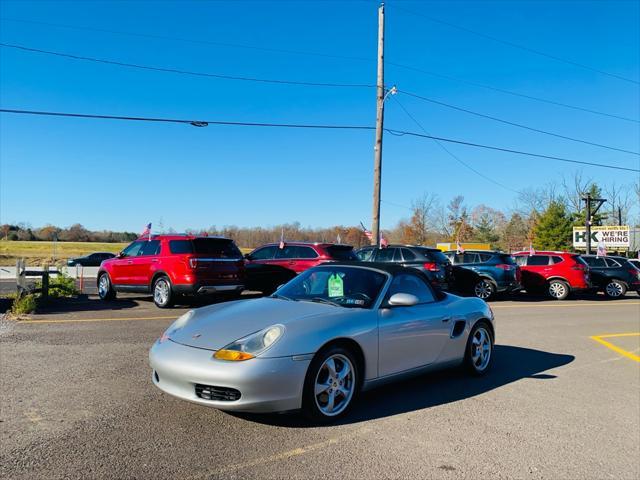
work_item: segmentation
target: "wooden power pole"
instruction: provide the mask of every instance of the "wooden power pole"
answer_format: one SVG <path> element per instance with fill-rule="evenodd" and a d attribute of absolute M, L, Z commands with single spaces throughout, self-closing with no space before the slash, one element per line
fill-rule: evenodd
<path fill-rule="evenodd" d="M 385 90 L 384 83 L 384 2 L 379 6 L 378 15 L 378 45 L 377 68 L 377 102 L 376 125 L 376 134 L 374 150 L 374 176 L 372 230 L 372 245 L 380 245 L 380 218 L 381 184 L 382 152 L 384 113 Z"/>

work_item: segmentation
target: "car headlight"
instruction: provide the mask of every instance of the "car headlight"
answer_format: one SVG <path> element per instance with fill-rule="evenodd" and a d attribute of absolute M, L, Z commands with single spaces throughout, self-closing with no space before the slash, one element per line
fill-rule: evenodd
<path fill-rule="evenodd" d="M 221 360 L 234 361 L 242 361 L 250 359 L 265 351 L 278 341 L 282 336 L 284 332 L 284 326 L 280 325 L 274 325 L 237 340 L 215 352 L 214 358 Z"/>
<path fill-rule="evenodd" d="M 181 316 L 170 325 L 165 331 L 160 338 L 159 341 L 161 343 L 169 339 L 171 335 L 185 326 L 193 316 L 195 314 L 194 310 L 190 310 Z"/>

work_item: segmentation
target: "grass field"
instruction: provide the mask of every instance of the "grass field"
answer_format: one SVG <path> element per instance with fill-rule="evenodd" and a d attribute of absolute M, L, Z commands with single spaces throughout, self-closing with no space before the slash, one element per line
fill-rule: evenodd
<path fill-rule="evenodd" d="M 14 266 L 18 258 L 24 258 L 28 265 L 40 265 L 46 262 L 52 264 L 58 261 L 87 254 L 93 252 L 101 251 L 117 253 L 125 247 L 127 243 L 74 242 L 55 242 L 55 262 L 54 259 L 54 242 L 38 241 L 12 241 L 0 240 L 0 264 L 5 265 Z"/>
<path fill-rule="evenodd" d="M 17 258 L 24 258 L 28 265 L 36 266 L 46 263 L 53 264 L 61 260 L 65 261 L 69 258 L 85 255 L 89 253 L 101 251 L 117 253 L 125 247 L 127 243 L 74 242 L 57 242 L 55 245 L 56 253 L 54 261 L 54 242 L 38 241 L 12 241 L 0 240 L 0 265 L 7 266 L 15 266 Z M 241 248 L 243 254 L 251 251 L 251 249 Z"/>

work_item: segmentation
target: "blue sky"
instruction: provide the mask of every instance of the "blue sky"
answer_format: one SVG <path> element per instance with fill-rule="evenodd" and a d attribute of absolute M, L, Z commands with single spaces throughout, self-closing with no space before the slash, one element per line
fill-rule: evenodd
<path fill-rule="evenodd" d="M 78 222 L 92 229 L 139 230 L 149 221 L 178 229 L 214 225 L 264 226 L 296 221 L 313 226 L 370 223 L 374 132 L 208 127 L 4 115 L 0 115 L 0 222 L 67 225 Z M 6 43 L 133 63 L 223 74 L 320 82 L 375 83 L 377 2 L 364 1 L 48 2 L 0 2 L 0 38 Z M 639 85 L 536 55 L 408 14 L 398 6 L 632 79 L 639 79 L 640 2 L 389 1 L 387 5 L 386 60 L 495 87 L 628 117 L 639 118 Z M 372 89 L 311 87 L 251 83 L 147 71 L 90 63 L 0 48 L 0 105 L 5 108 L 234 121 L 354 124 L 374 125 L 376 92 Z M 549 105 L 387 65 L 386 83 L 437 100 L 561 134 L 635 151 L 640 149 L 639 124 Z M 385 135 L 382 224 L 387 229 L 411 212 L 402 207 L 424 193 L 436 193 L 445 204 L 453 195 L 462 194 L 470 206 L 481 203 L 504 210 L 513 207 L 517 194 L 492 184 L 458 164 L 431 141 Z M 571 158 L 638 168 L 638 157 L 536 134 L 399 95 L 398 99 L 430 134 Z M 540 186 L 575 172 L 576 166 L 448 144 L 450 150 L 473 167 L 515 190 Z M 16 19 L 163 36 L 367 58 L 363 61 L 301 55 L 25 23 Z M 585 166 L 583 173 L 602 183 L 631 184 L 636 174 Z M 420 131 L 393 100 L 386 108 L 386 127 Z"/>

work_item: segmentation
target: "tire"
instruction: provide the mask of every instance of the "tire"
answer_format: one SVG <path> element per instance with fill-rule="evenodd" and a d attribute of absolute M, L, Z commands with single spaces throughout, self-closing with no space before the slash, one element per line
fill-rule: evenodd
<path fill-rule="evenodd" d="M 175 300 L 175 295 L 172 290 L 171 282 L 170 282 L 169 278 L 163 275 L 157 278 L 154 282 L 152 291 L 153 295 L 153 299 L 156 306 L 160 308 L 170 308 L 173 304 Z"/>
<path fill-rule="evenodd" d="M 618 280 L 614 279 L 609 282 L 605 285 L 604 292 L 607 297 L 613 299 L 623 298 L 626 293 L 627 289 L 626 285 L 622 282 Z"/>
<path fill-rule="evenodd" d="M 98 278 L 97 285 L 99 298 L 104 301 L 110 301 L 116 299 L 116 292 L 107 273 L 102 273 Z"/>
<path fill-rule="evenodd" d="M 484 321 L 479 321 L 474 326 L 469 336 L 466 347 L 464 361 L 464 365 L 468 372 L 476 376 L 480 376 L 485 375 L 490 368 L 492 364 L 494 341 L 489 325 Z"/>
<path fill-rule="evenodd" d="M 496 293 L 496 286 L 489 280 L 485 278 L 481 278 L 476 284 L 473 289 L 473 295 L 481 299 L 486 301 L 494 297 Z"/>
<path fill-rule="evenodd" d="M 349 350 L 340 346 L 333 346 L 319 352 L 312 361 L 307 372 L 303 392 L 302 410 L 305 416 L 313 422 L 322 424 L 334 422 L 348 412 L 359 392 L 360 384 L 360 371 L 355 355 Z M 335 375 L 331 374 L 331 359 Z M 331 407 L 331 399 L 333 395 L 333 407 Z"/>
<path fill-rule="evenodd" d="M 568 283 L 562 280 L 550 280 L 547 286 L 547 294 L 552 298 L 556 300 L 565 300 L 569 296 L 570 290 Z"/>

